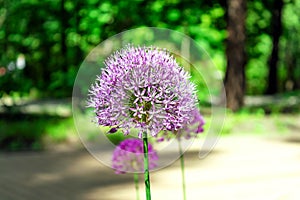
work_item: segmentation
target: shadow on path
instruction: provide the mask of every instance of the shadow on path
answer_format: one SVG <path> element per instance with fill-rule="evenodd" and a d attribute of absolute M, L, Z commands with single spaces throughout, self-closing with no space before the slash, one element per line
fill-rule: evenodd
<path fill-rule="evenodd" d="M 26 153 L 10 153 L 0 154 L 0 199 L 10 200 L 38 200 L 42 199 L 45 200 L 49 199 L 54 200 L 67 200 L 65 199 L 76 200 L 85 199 L 83 196 L 90 191 L 100 188 L 108 187 L 112 185 L 127 184 L 132 183 L 132 177 L 129 175 L 115 175 L 112 169 L 103 166 L 94 159 L 84 150 L 75 150 L 77 151 L 58 153 L 38 153 L 34 152 Z M 98 198 L 101 199 L 107 199 L 103 196 Z"/>

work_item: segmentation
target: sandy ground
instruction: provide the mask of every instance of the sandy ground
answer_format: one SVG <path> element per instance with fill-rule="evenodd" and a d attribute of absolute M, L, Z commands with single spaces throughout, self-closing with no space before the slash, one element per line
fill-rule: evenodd
<path fill-rule="evenodd" d="M 213 152 L 204 159 L 199 159 L 198 155 L 199 143 L 195 142 L 185 155 L 187 187 L 187 200 L 194 200 L 271 200 L 300 200 L 300 140 L 283 137 L 227 136 L 220 139 Z M 95 160 L 85 149 L 69 148 L 63 150 L 38 152 L 0 153 L 0 200 L 135 200 L 135 192 L 132 175 L 117 175 L 109 168 Z M 180 165 L 178 160 L 172 165 L 151 174 L 151 180 L 152 200 L 158 200 L 167 199 L 182 200 Z M 142 177 L 140 175 L 140 187 L 141 199 L 145 199 Z"/>

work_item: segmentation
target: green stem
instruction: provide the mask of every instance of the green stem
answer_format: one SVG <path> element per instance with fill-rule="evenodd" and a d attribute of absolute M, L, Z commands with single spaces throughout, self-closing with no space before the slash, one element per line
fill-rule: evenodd
<path fill-rule="evenodd" d="M 144 178 L 145 182 L 146 198 L 147 200 L 151 200 L 150 184 L 149 169 L 148 151 L 148 144 L 147 133 L 143 133 L 143 142 L 144 158 Z"/>
<path fill-rule="evenodd" d="M 179 138 L 178 143 L 179 147 L 180 159 L 181 168 L 182 180 L 182 185 L 183 195 L 183 199 L 186 200 L 186 188 L 185 179 L 184 164 L 184 154 L 183 154 L 180 140 Z"/>
<path fill-rule="evenodd" d="M 134 173 L 134 178 L 136 193 L 136 200 L 139 200 L 140 199 L 139 194 L 139 180 L 138 173 Z"/>

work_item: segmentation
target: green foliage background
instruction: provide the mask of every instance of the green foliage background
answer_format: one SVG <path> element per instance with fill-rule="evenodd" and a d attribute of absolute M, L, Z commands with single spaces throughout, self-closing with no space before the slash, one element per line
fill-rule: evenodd
<path fill-rule="evenodd" d="M 207 51 L 221 75 L 224 79 L 226 67 L 225 45 L 226 39 L 226 5 L 224 0 L 130 0 L 0 0 L 0 95 L 1 105 L 6 104 L 5 99 L 19 100 L 21 96 L 32 99 L 43 98 L 58 98 L 71 96 L 74 81 L 80 65 L 89 52 L 100 43 L 110 37 L 123 31 L 139 27 L 158 27 L 171 29 L 184 33 L 192 38 Z M 246 23 L 247 38 L 246 43 L 247 60 L 246 77 L 247 95 L 262 95 L 267 87 L 268 71 L 268 62 L 272 47 L 272 37 L 271 33 L 272 11 L 276 0 L 247 0 L 248 7 Z M 74 134 L 71 128 L 73 123 L 71 118 L 62 118 L 58 120 L 57 116 L 16 115 L 12 112 L 12 118 L 0 118 L 0 149 L 41 149 L 45 137 L 52 141 L 62 141 L 67 137 L 69 129 Z M 279 58 L 279 92 L 283 92 L 300 89 L 300 25 L 300 0 L 285 0 L 282 19 L 283 27 L 283 33 L 280 39 Z M 269 120 L 263 117 L 267 112 L 271 113 L 292 112 L 299 112 L 299 104 L 290 105 L 288 96 L 285 105 L 272 104 L 257 108 L 243 108 L 239 113 L 234 115 L 230 113 L 223 132 L 228 133 L 241 124 L 247 126 L 251 120 Z M 203 79 L 194 72 L 192 79 L 199 87 L 206 88 Z M 26 65 L 24 69 L 19 67 L 17 60 L 21 57 L 25 57 Z M 199 94 L 200 100 L 205 99 L 208 92 L 203 88 Z M 286 123 L 274 118 L 279 127 L 284 127 Z M 299 92 L 291 92 L 291 98 L 299 96 Z M 297 124 L 296 120 L 292 117 L 285 120 Z M 262 128 L 266 123 L 261 122 L 261 132 L 270 132 Z M 251 118 L 249 113 L 257 112 L 255 116 Z M 252 129 L 248 132 L 258 132 Z"/>
<path fill-rule="evenodd" d="M 112 0 L 108 1 L 90 0 L 83 1 L 77 0 L 0 0 L 0 66 L 6 69 L 5 75 L 1 75 L 0 84 L 0 96 L 16 94 L 23 95 L 38 94 L 39 97 L 61 97 L 70 96 L 77 71 L 82 61 L 91 49 L 109 37 L 128 29 L 144 26 L 162 27 L 179 31 L 188 35 L 198 42 L 208 53 L 218 69 L 224 77 L 226 64 L 224 43 L 226 36 L 226 12 L 224 1 L 216 0 L 211 1 L 205 0 L 198 1 L 188 0 L 123 1 Z M 246 68 L 247 84 L 247 94 L 261 94 L 265 91 L 268 69 L 267 65 L 272 46 L 270 28 L 272 4 L 277 1 L 248 0 L 248 15 L 246 24 L 247 30 L 247 45 L 248 63 Z M 283 16 L 284 33 L 281 38 L 279 77 L 281 91 L 293 89 L 288 84 L 290 79 L 297 81 L 300 77 L 299 51 L 299 18 L 300 0 L 285 1 Z M 20 54 L 24 55 L 26 60 L 26 66 L 24 70 L 9 70 L 8 65 L 15 62 Z"/>

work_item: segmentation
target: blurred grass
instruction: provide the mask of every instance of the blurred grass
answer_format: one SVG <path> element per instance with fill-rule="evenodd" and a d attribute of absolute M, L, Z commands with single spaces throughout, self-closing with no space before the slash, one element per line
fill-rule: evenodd
<path fill-rule="evenodd" d="M 50 144 L 65 143 L 73 137 L 78 137 L 73 122 L 73 118 L 52 118 L 43 117 L 39 118 L 30 118 L 14 121 L 8 121 L 4 119 L 0 119 L 1 134 L 0 135 L 0 150 L 8 151 L 31 150 L 43 150 L 46 146 Z M 255 134 L 259 135 L 268 134 L 287 134 L 291 132 L 300 132 L 299 122 L 300 118 L 300 114 L 285 114 L 279 113 L 267 115 L 259 109 L 254 112 L 243 111 L 236 113 L 227 112 L 227 115 L 225 119 L 223 128 L 220 134 L 222 135 L 239 134 Z M 108 138 L 112 143 L 117 144 L 125 138 L 119 130 L 117 133 L 107 135 Z M 209 128 L 215 129 L 211 126 L 211 122 L 209 116 L 204 116 L 206 121 L 205 130 Z"/>
<path fill-rule="evenodd" d="M 10 151 L 27 150 L 43 150 L 46 145 L 50 143 L 55 143 L 66 142 L 70 138 L 76 136 L 76 131 L 73 124 L 73 117 L 62 118 L 57 116 L 37 115 L 21 115 L 23 116 L 14 117 L 0 118 L 0 125 L 1 129 L 0 133 L 0 150 Z"/>
<path fill-rule="evenodd" d="M 276 114 L 268 115 L 257 113 L 238 113 L 232 114 L 234 113 L 228 113 L 221 133 L 222 135 L 237 134 L 241 134 L 241 135 L 245 134 L 268 135 L 281 135 L 295 133 L 300 133 L 300 126 L 298 130 L 290 128 L 299 126 L 300 114 Z"/>
<path fill-rule="evenodd" d="M 300 134 L 300 99 L 300 91 L 295 91 L 274 96 L 246 97 L 246 106 L 237 112 L 234 113 L 229 110 L 227 110 L 223 128 L 219 134 L 223 136 L 233 134 L 254 134 L 258 135 L 271 134 L 275 135 L 294 134 Z M 46 149 L 49 145 L 62 143 L 73 142 L 75 137 L 78 143 L 78 136 L 74 124 L 72 115 L 59 115 L 55 112 L 50 114 L 40 113 L 42 114 L 32 113 L 0 113 L 0 151 L 7 151 L 32 150 L 41 150 Z M 208 103 L 200 107 L 206 122 L 204 129 L 207 131 L 209 129 L 217 133 L 221 125 L 212 124 L 210 114 L 210 104 Z M 106 135 L 112 143 L 117 144 L 125 138 L 119 130 L 117 133 Z M 91 140 L 98 136 L 99 132 L 89 134 Z M 50 111 L 53 108 L 49 105 L 47 105 Z M 101 132 L 108 132 L 108 127 L 106 129 Z M 205 132 L 200 138 L 207 134 Z M 59 104 L 54 104 L 55 108 Z M 45 105 L 41 104 L 42 108 Z"/>
<path fill-rule="evenodd" d="M 21 120 L 9 121 L 2 119 L 0 121 L 1 132 L 0 137 L 0 150 L 9 151 L 32 150 L 42 150 L 46 147 L 52 144 L 65 143 L 74 137 L 78 137 L 73 123 L 73 118 L 59 118 L 47 117 L 26 118 Z M 300 114 L 285 114 L 279 113 L 267 115 L 260 109 L 255 112 L 248 112 L 247 110 L 243 110 L 237 113 L 228 112 L 224 122 L 224 125 L 220 135 L 223 136 L 234 134 L 248 134 L 265 135 L 267 134 L 280 135 L 292 133 L 300 133 L 299 121 L 300 119 Z M 117 144 L 125 138 L 122 133 L 119 131 L 115 133 L 106 135 L 112 143 Z M 209 128 L 214 130 L 214 126 L 210 127 L 211 123 L 209 116 L 204 116 L 206 121 L 205 130 Z M 200 139 L 204 136 L 200 135 Z"/>

